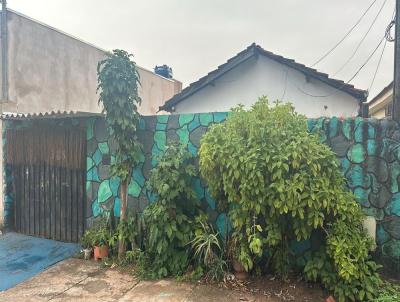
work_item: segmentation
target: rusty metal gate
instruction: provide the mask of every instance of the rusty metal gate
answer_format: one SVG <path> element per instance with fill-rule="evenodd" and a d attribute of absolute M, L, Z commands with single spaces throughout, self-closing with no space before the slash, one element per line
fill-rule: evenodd
<path fill-rule="evenodd" d="M 34 127 L 21 129 L 8 129 L 6 133 L 6 163 L 11 173 L 14 198 L 14 231 L 29 235 L 69 242 L 78 242 L 84 230 L 85 210 L 85 201 L 86 147 L 85 132 L 81 129 L 67 129 L 59 126 L 38 124 Z"/>

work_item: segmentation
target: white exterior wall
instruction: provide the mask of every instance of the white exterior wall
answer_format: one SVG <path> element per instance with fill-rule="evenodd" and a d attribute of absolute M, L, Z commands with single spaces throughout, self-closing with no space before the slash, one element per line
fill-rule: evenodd
<path fill-rule="evenodd" d="M 378 98 L 374 98 L 369 104 L 369 110 L 370 116 L 376 118 L 381 119 L 386 117 L 386 107 L 392 102 L 393 98 L 393 89 L 389 89 L 388 91 Z"/>
<path fill-rule="evenodd" d="M 359 104 L 357 100 L 351 96 L 317 80 L 313 79 L 307 81 L 305 75 L 287 66 L 260 55 L 258 58 L 252 58 L 228 72 L 214 82 L 213 85 L 208 85 L 182 101 L 175 106 L 175 113 L 219 112 L 224 111 L 229 111 L 230 108 L 240 103 L 248 107 L 256 101 L 259 97 L 264 95 L 268 97 L 271 102 L 278 100 L 288 101 L 294 104 L 296 111 L 305 115 L 310 118 L 335 116 L 340 117 L 348 117 L 357 116 L 359 108 Z M 312 97 L 300 91 L 300 89 L 309 94 L 328 97 Z"/>

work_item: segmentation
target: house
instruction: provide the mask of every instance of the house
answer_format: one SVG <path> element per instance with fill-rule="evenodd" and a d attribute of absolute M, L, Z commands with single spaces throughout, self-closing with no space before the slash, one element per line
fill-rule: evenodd
<path fill-rule="evenodd" d="M 392 104 L 393 96 L 393 82 L 387 86 L 380 92 L 368 103 L 369 105 L 369 113 L 371 117 L 380 118 L 387 118 L 391 117 L 392 108 L 393 102 Z"/>
<path fill-rule="evenodd" d="M 5 89 L 8 96 L 1 101 L 1 112 L 36 113 L 40 112 L 65 111 L 100 112 L 101 108 L 98 104 L 98 96 L 96 92 L 97 84 L 97 63 L 105 57 L 106 50 L 94 46 L 12 10 L 7 10 L 7 41 L 3 39 L 1 46 L 6 48 L 6 85 Z M 150 115 L 155 114 L 159 106 L 181 90 L 181 83 L 173 79 L 165 78 L 146 69 L 138 66 L 138 70 L 141 80 L 140 95 L 143 101 L 138 111 L 143 115 Z"/>
<path fill-rule="evenodd" d="M 326 116 L 351 117 L 359 115 L 361 104 L 366 101 L 367 91 L 357 89 L 352 85 L 331 78 L 326 74 L 265 50 L 256 44 L 252 44 L 210 73 L 191 84 L 162 105 L 159 109 L 175 113 L 188 113 L 226 111 L 240 103 L 248 107 L 259 97 L 263 95 L 267 96 L 271 101 L 280 100 L 292 102 L 297 112 L 304 114 L 311 118 Z"/>
<path fill-rule="evenodd" d="M 0 114 L 7 113 L 26 114 L 58 112 L 68 112 L 99 113 L 103 109 L 98 105 L 97 84 L 97 67 L 98 61 L 104 59 L 106 51 L 49 26 L 9 9 L 3 9 L 1 13 L 2 23 L 7 25 L 2 28 L 1 48 L 2 52 L 0 79 L 1 87 Z M 138 70 L 141 80 L 141 86 L 139 91 L 142 101 L 139 112 L 144 115 L 153 115 L 163 103 L 181 90 L 181 82 L 163 77 L 139 66 Z M 3 190 L 0 190 L 0 209 L 3 209 Z M 0 184 L 3 189 L 3 176 L 0 172 Z M 3 158 L 3 151 L 0 147 L 0 158 Z M 2 222 L 2 211 L 0 211 L 0 227 Z M 2 124 L 0 120 L 0 131 L 2 131 Z M 3 169 L 1 161 L 0 169 Z"/>

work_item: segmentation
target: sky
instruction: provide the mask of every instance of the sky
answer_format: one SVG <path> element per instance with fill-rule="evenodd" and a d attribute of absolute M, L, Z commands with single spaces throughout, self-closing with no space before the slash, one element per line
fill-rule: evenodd
<path fill-rule="evenodd" d="M 373 0 L 274 0 L 113 0 L 8 0 L 8 7 L 107 50 L 119 48 L 134 53 L 136 64 L 152 70 L 155 65 L 167 64 L 172 67 L 175 78 L 183 82 L 184 87 L 205 75 L 254 42 L 268 50 L 306 65 L 311 66 L 340 40 L 358 20 Z M 353 32 L 328 56 L 314 67 L 319 70 L 344 81 L 348 81 L 364 63 L 377 46 L 383 36 L 394 12 L 395 0 L 375 0 L 374 4 Z M 370 93 L 371 98 L 393 80 L 393 60 L 394 42 L 387 42 L 380 66 Z M 383 42 L 379 49 L 351 83 L 362 89 L 369 89 L 383 49 Z M 338 73 L 340 68 L 352 55 L 384 3 L 384 6 L 369 33 L 350 62 Z"/>

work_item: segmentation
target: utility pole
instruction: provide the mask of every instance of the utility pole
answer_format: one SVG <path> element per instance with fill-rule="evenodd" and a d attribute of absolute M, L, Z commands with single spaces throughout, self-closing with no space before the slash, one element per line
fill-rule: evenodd
<path fill-rule="evenodd" d="M 394 71 L 393 94 L 393 100 L 392 115 L 392 119 L 397 120 L 395 121 L 400 121 L 400 0 L 396 0 L 396 4 L 395 27 L 395 44 L 394 67 Z"/>

